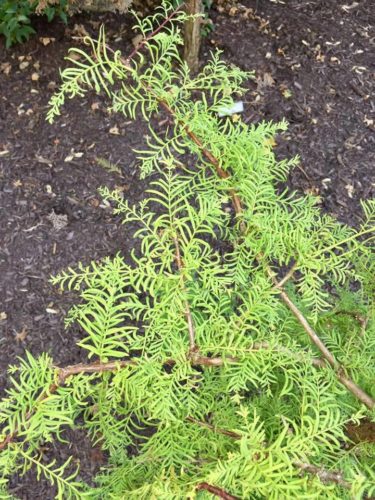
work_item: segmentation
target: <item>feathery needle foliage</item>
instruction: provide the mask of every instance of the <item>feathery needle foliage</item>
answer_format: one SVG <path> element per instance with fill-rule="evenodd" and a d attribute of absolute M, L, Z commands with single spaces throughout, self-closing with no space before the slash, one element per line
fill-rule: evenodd
<path fill-rule="evenodd" d="M 195 78 L 180 58 L 180 25 L 186 14 L 165 4 L 153 18 L 137 19 L 136 26 L 145 40 L 127 59 L 108 47 L 103 29 L 97 41 L 89 40 L 90 52 L 74 49 L 81 57 L 68 59 L 70 66 L 62 72 L 62 89 L 50 100 L 49 121 L 59 114 L 65 99 L 83 95 L 89 88 L 107 93 L 114 110 L 132 118 L 142 115 L 147 121 L 161 108 L 171 114 L 175 123 L 161 137 L 151 127 L 147 147 L 138 153 L 143 177 L 153 174 L 144 201 L 133 207 L 120 192 L 102 188 L 101 195 L 134 231 L 139 245 L 133 252 L 67 270 L 52 278 L 54 284 L 78 294 L 81 300 L 69 312 L 66 326 L 79 325 L 82 336 L 79 346 L 86 351 L 91 363 L 57 369 L 47 354 L 36 359 L 30 354 L 10 370 L 10 385 L 0 407 L 3 440 L 0 444 L 1 489 L 5 492 L 11 474 L 33 468 L 56 486 L 57 498 L 171 499 L 220 497 L 225 498 L 363 498 L 375 495 L 374 455 L 369 443 L 351 443 L 345 428 L 373 417 L 375 330 L 373 291 L 374 258 L 372 250 L 375 202 L 363 203 L 363 222 L 357 230 L 340 223 L 319 211 L 315 198 L 279 190 L 295 160 L 277 162 L 269 139 L 286 128 L 286 122 L 249 125 L 218 119 L 218 112 L 243 91 L 242 83 L 252 75 L 225 64 L 217 53 Z M 66 428 L 81 425 L 109 459 L 91 486 L 77 480 L 77 472 L 69 464 L 46 464 L 40 457 L 40 447 L 45 441 L 63 440 Z M 304 321 L 325 349 L 311 344 Z M 295 315 L 282 294 L 298 308 Z M 285 267 L 291 269 L 285 279 L 280 278 Z M 366 396 L 361 400 L 355 386 Z"/>

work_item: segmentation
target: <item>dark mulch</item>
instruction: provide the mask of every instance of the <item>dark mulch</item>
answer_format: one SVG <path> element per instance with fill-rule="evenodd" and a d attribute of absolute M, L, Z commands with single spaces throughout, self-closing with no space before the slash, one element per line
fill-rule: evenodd
<path fill-rule="evenodd" d="M 4 388 L 6 367 L 27 350 L 36 355 L 43 351 L 49 352 L 57 364 L 70 364 L 85 360 L 85 353 L 74 345 L 79 337 L 79 330 L 64 331 L 63 318 L 72 302 L 70 295 L 60 295 L 48 282 L 48 276 L 66 267 L 131 249 L 132 243 L 124 229 L 100 200 L 96 190 L 100 185 L 120 186 L 132 202 L 137 202 L 142 196 L 146 183 L 138 181 L 136 156 L 131 150 L 143 145 L 147 128 L 141 122 L 133 123 L 118 115 L 110 115 L 105 108 L 105 100 L 94 95 L 68 102 L 61 117 L 51 127 L 45 120 L 48 99 L 59 80 L 58 72 L 68 48 L 78 43 L 72 37 L 82 34 L 79 27 L 73 32 L 74 24 L 82 25 L 93 36 L 102 20 L 106 22 L 109 43 L 129 52 L 132 35 L 129 16 L 93 16 L 78 16 L 70 20 L 68 30 L 57 21 L 50 24 L 37 20 L 38 34 L 26 44 L 7 51 L 0 40 L 0 230 L 1 238 L 0 261 L 0 331 L 0 385 Z M 357 224 L 360 213 L 359 200 L 373 196 L 375 184 L 373 167 L 375 152 L 374 102 L 370 99 L 374 89 L 375 15 L 371 0 L 344 3 L 339 0 L 289 0 L 286 4 L 260 0 L 257 14 L 244 10 L 211 14 L 216 28 L 204 41 L 203 61 L 212 47 L 223 48 L 225 59 L 247 70 L 254 70 L 257 80 L 250 83 L 245 102 L 244 118 L 249 121 L 288 119 L 290 130 L 276 141 L 279 157 L 300 155 L 302 164 L 291 173 L 289 183 L 295 189 L 321 196 L 323 208 L 348 223 Z M 90 447 L 82 434 L 77 434 L 79 445 L 72 448 L 57 446 L 57 454 L 62 461 L 71 453 L 82 463 L 85 479 L 99 466 L 103 457 Z M 47 484 L 36 484 L 28 474 L 26 481 L 14 481 L 19 498 L 54 497 Z M 120 165 L 121 173 L 110 173 L 98 164 L 96 158 L 103 158 Z M 65 227 L 55 229 L 49 217 L 52 212 L 65 218 Z M 39 38 L 55 38 L 45 46 Z M 246 8 L 255 7 L 255 1 L 244 2 Z"/>

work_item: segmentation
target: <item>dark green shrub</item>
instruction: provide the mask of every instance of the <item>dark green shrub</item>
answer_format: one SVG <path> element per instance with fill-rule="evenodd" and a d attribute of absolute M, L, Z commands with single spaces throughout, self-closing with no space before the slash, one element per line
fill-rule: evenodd
<path fill-rule="evenodd" d="M 20 43 L 26 41 L 35 31 L 31 24 L 31 17 L 35 14 L 41 14 L 46 16 L 50 22 L 54 17 L 58 16 L 66 23 L 69 0 L 45 1 L 41 0 L 37 1 L 23 0 L 2 0 L 0 3 L 0 34 L 4 35 L 6 40 L 6 47 L 8 48 L 15 43 Z"/>

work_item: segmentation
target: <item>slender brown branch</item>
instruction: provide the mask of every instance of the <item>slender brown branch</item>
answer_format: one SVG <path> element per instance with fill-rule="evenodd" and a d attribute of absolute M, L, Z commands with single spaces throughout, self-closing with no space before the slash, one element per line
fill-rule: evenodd
<path fill-rule="evenodd" d="M 370 409 L 375 408 L 375 400 L 368 394 L 349 377 L 346 375 L 345 368 L 336 361 L 333 355 L 325 345 L 315 331 L 309 324 L 304 316 L 301 312 L 288 296 L 284 290 L 278 290 L 284 302 L 299 322 L 315 345 L 320 351 L 324 358 L 335 371 L 338 379 L 355 397 Z"/>
<path fill-rule="evenodd" d="M 275 286 L 275 288 L 279 289 L 283 288 L 283 287 L 293 276 L 295 272 L 297 267 L 297 263 L 294 263 L 292 267 L 290 269 L 285 275 Z"/>
<path fill-rule="evenodd" d="M 84 373 L 94 373 L 113 372 L 118 370 L 127 366 L 136 365 L 136 361 L 133 359 L 129 359 L 127 360 L 123 360 L 111 362 L 103 363 L 99 363 L 97 362 L 89 364 L 80 364 L 72 365 L 65 367 L 61 368 L 57 368 L 57 382 L 55 391 L 58 387 L 63 385 L 70 376 L 79 374 Z M 51 393 L 51 390 L 48 391 Z"/>
<path fill-rule="evenodd" d="M 114 372 L 127 366 L 136 366 L 139 361 L 135 358 L 131 359 L 115 361 L 104 363 L 95 362 L 88 364 L 81 363 L 64 367 L 56 367 L 56 377 L 55 382 L 51 384 L 47 390 L 41 393 L 36 402 L 39 403 L 46 399 L 49 395 L 55 393 L 59 387 L 63 386 L 69 377 L 83 373 L 95 373 Z M 190 352 L 190 361 L 195 366 L 218 367 L 222 366 L 227 363 L 236 363 L 240 362 L 240 358 L 227 356 L 225 357 L 216 357 L 202 356 L 197 352 Z M 20 429 L 16 428 L 13 432 L 7 435 L 0 443 L 0 451 L 6 448 L 10 442 L 14 441 L 18 435 Z M 264 349 L 271 349 L 268 343 L 264 342 L 254 343 L 250 350 L 258 351 Z M 300 357 L 282 346 L 275 346 L 273 349 L 290 355 L 298 358 Z M 312 358 L 311 362 L 313 366 L 320 368 L 325 366 L 325 362 L 317 358 Z M 25 418 L 26 423 L 30 419 L 35 411 L 35 407 L 34 409 L 26 413 Z M 172 366 L 176 364 L 174 358 L 164 361 L 164 365 Z"/>
<path fill-rule="evenodd" d="M 286 347 L 277 345 L 273 346 L 264 341 L 262 342 L 254 342 L 252 346 L 245 350 L 248 353 L 263 350 L 270 350 L 287 355 L 294 359 L 301 362 L 308 361 L 316 368 L 326 368 L 327 364 L 325 360 L 321 358 L 312 357 L 310 358 L 305 357 L 302 353 L 295 353 Z M 241 358 L 233 356 L 217 357 L 208 357 L 197 354 L 191 358 L 193 364 L 204 366 L 221 366 L 228 363 L 237 363 L 241 362 Z"/>
<path fill-rule="evenodd" d="M 205 490 L 214 495 L 224 500 L 239 500 L 239 498 L 232 495 L 226 491 L 219 487 L 211 485 L 210 484 L 206 482 L 202 482 L 196 486 L 196 490 Z"/>
<path fill-rule="evenodd" d="M 288 307 L 298 320 L 312 341 L 320 351 L 325 359 L 326 359 L 332 368 L 337 368 L 338 365 L 334 357 L 328 349 L 321 340 L 317 334 L 309 324 L 304 316 L 295 305 L 291 300 L 284 290 L 278 289 L 279 293 L 284 301 Z M 278 283 L 271 269 L 267 265 L 266 271 L 276 288 Z"/>

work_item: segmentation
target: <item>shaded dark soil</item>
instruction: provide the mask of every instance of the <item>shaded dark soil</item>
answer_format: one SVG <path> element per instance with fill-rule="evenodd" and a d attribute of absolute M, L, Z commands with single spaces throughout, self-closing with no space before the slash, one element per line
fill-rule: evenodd
<path fill-rule="evenodd" d="M 84 361 L 85 355 L 75 344 L 80 335 L 78 329 L 64 331 L 63 319 L 73 297 L 59 294 L 48 282 L 48 277 L 66 267 L 131 249 L 132 243 L 125 231 L 96 193 L 99 186 L 121 187 L 132 202 L 140 200 L 146 184 L 138 180 L 136 157 L 132 150 L 143 145 L 147 127 L 140 122 L 133 123 L 106 111 L 104 99 L 89 93 L 85 98 L 68 102 L 61 116 L 52 127 L 44 120 L 48 101 L 59 80 L 59 70 L 69 47 L 80 42 L 73 38 L 82 35 L 81 25 L 94 36 L 101 21 L 106 23 L 109 43 L 127 53 L 132 48 L 129 16 L 78 16 L 70 20 L 68 30 L 57 21 L 50 24 L 37 20 L 38 34 L 26 44 L 7 51 L 0 40 L 0 301 L 0 386 L 4 388 L 7 366 L 29 349 L 35 355 L 45 350 L 61 365 Z M 255 0 L 244 2 L 244 8 L 212 13 L 215 29 L 204 41 L 202 61 L 206 60 L 211 47 L 223 48 L 225 59 L 246 70 L 254 70 L 256 79 L 249 83 L 249 92 L 245 98 L 244 119 L 250 122 L 286 118 L 290 124 L 290 130 L 277 140 L 277 151 L 281 157 L 299 154 L 302 162 L 290 175 L 289 183 L 295 189 L 321 196 L 322 208 L 351 224 L 356 224 L 360 215 L 359 200 L 372 197 L 375 189 L 374 159 L 375 155 L 375 104 L 371 98 L 374 88 L 375 48 L 375 11 L 370 0 L 345 5 L 339 0 L 314 1 L 290 0 L 285 4 L 259 0 L 258 12 L 254 15 Z M 58 447 L 58 454 L 63 461 L 71 453 L 83 466 L 82 478 L 88 478 L 100 464 L 97 451 L 92 450 L 82 434 L 78 433 L 75 448 Z M 54 497 L 47 484 L 38 485 L 28 476 L 20 485 L 15 484 L 15 494 L 21 498 Z M 119 165 L 120 173 L 110 172 L 98 164 L 97 157 Z"/>

